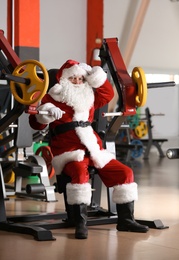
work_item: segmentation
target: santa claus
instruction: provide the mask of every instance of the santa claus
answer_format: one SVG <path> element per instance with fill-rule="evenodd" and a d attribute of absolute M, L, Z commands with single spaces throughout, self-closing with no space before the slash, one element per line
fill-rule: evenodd
<path fill-rule="evenodd" d="M 84 239 L 88 237 L 87 222 L 87 206 L 91 201 L 91 186 L 89 182 L 89 177 L 88 166 L 95 166 L 102 181 L 108 187 L 114 187 L 113 194 L 113 200 L 116 205 L 118 216 L 117 231 L 147 232 L 149 228 L 136 222 L 134 218 L 134 201 L 138 199 L 137 185 L 134 181 L 133 170 L 115 159 L 113 154 L 103 148 L 101 139 L 93 129 L 91 123 L 93 122 L 95 110 L 107 104 L 114 97 L 113 88 L 107 78 L 106 74 L 102 68 L 98 66 L 91 68 L 89 65 L 72 60 L 68 60 L 59 70 L 56 76 L 57 82 L 43 98 L 38 109 L 50 112 L 44 115 L 42 114 L 30 115 L 29 120 L 31 127 L 37 130 L 43 130 L 48 124 L 51 136 L 50 145 L 54 157 L 52 163 L 55 169 L 57 183 L 60 187 L 60 175 L 62 172 L 71 178 L 71 182 L 67 184 L 66 189 L 68 207 L 69 211 L 73 211 L 76 229 L 75 232 L 75 237 L 79 239 Z"/>

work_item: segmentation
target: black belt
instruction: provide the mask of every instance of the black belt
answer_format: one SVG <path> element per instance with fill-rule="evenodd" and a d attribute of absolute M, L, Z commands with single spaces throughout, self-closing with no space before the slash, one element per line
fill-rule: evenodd
<path fill-rule="evenodd" d="M 57 126 L 53 129 L 50 130 L 51 135 L 53 136 L 64 133 L 70 130 L 74 130 L 77 127 L 86 127 L 91 125 L 92 124 L 88 121 L 72 121 L 74 122 L 70 122 L 62 124 Z"/>

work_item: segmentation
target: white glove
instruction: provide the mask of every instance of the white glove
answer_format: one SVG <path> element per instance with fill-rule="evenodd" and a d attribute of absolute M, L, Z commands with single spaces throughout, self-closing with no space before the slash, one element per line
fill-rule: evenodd
<path fill-rule="evenodd" d="M 83 69 L 89 74 L 91 72 L 92 68 L 91 66 L 85 63 L 79 63 L 79 66 Z"/>
<path fill-rule="evenodd" d="M 61 108 L 55 107 L 51 107 L 51 109 L 50 107 L 48 111 L 50 116 L 51 116 L 56 120 L 60 119 L 63 115 L 65 112 L 60 109 Z"/>
<path fill-rule="evenodd" d="M 87 77 L 85 78 L 89 85 L 94 88 L 97 88 L 103 85 L 105 82 L 107 78 L 107 75 L 103 69 L 99 66 L 94 66 Z"/>

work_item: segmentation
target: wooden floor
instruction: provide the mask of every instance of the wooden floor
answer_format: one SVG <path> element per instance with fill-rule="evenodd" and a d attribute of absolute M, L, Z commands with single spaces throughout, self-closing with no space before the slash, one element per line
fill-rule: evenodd
<path fill-rule="evenodd" d="M 139 186 L 139 199 L 135 204 L 135 218 L 145 220 L 161 220 L 164 225 L 170 227 L 166 229 L 151 229 L 146 233 L 117 232 L 114 224 L 94 226 L 89 226 L 89 237 L 85 240 L 78 240 L 74 238 L 74 228 L 58 229 L 52 230 L 53 236 L 57 239 L 53 241 L 37 241 L 30 235 L 13 233 L 4 231 L 0 231 L 0 260 L 43 260 L 50 259 L 55 260 L 59 259 L 63 260 L 97 260 L 101 259 L 106 260 L 114 260 L 118 259 L 125 260 L 179 260 L 179 160 L 170 160 L 166 157 L 161 159 L 155 149 L 152 149 L 149 160 L 143 160 L 142 158 L 135 160 L 134 165 L 135 180 Z M 11 198 L 5 202 L 7 215 L 38 214 L 64 211 L 63 200 L 61 195 L 57 195 L 58 202 L 43 202 L 34 200 L 18 198 Z M 106 189 L 103 187 L 101 207 L 107 208 Z"/>

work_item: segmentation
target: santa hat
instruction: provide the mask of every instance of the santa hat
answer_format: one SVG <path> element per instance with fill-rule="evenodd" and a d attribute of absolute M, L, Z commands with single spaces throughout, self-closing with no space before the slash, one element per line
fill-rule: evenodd
<path fill-rule="evenodd" d="M 76 61 L 72 60 L 67 60 L 63 65 L 58 71 L 56 75 L 57 80 L 59 81 L 61 77 L 68 78 L 74 76 L 83 76 L 85 77 L 88 73 L 88 72 L 91 68 L 90 66 L 84 63 L 80 63 Z"/>

